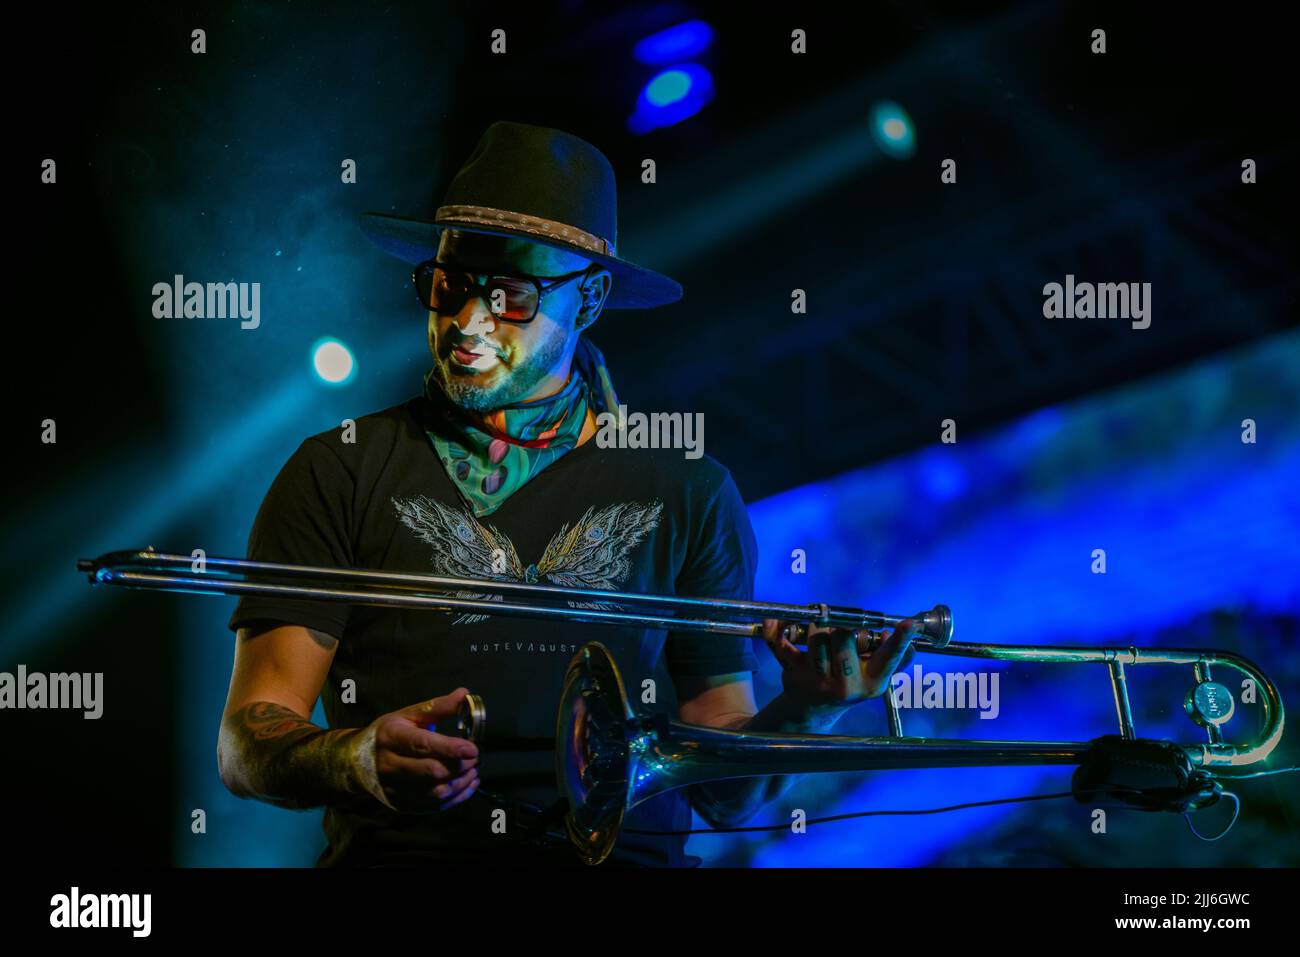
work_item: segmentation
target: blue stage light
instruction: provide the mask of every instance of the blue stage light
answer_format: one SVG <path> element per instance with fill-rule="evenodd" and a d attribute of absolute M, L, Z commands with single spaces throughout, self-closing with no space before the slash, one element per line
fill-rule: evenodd
<path fill-rule="evenodd" d="M 907 609 L 941 599 L 955 610 L 959 641 L 1109 647 L 1218 645 L 1253 616 L 1289 623 L 1300 608 L 1300 576 L 1282 570 L 1294 567 L 1300 520 L 1292 487 L 1300 470 L 1300 423 L 1275 412 L 1300 383 L 1300 367 L 1281 358 L 1300 348 L 1300 336 L 1292 332 L 1241 353 L 1225 353 L 1183 370 L 1031 413 L 1010 424 L 779 493 L 748 508 L 761 553 L 777 557 L 759 565 L 754 591 L 768 600 L 807 605 L 825 598 Z M 932 816 L 871 819 L 810 828 L 805 836 L 775 842 L 769 834 L 693 836 L 687 850 L 713 863 L 759 866 L 916 866 L 999 860 L 1003 847 L 973 848 L 993 827 L 1021 827 L 1026 834 L 1051 815 L 1006 805 Z M 995 730 L 972 712 L 906 712 L 905 733 L 922 736 L 1027 740 L 1087 740 L 1115 721 L 1104 674 L 1075 679 L 1099 694 L 1062 693 L 1061 678 L 1031 665 L 1000 665 L 1003 694 Z M 1069 774 L 1057 767 L 895 770 L 846 784 L 819 783 L 809 774 L 783 800 L 815 817 L 872 808 L 928 808 L 954 803 L 952 795 L 1006 796 L 1069 790 Z M 1134 699 L 1143 736 L 1192 740 L 1183 712 L 1139 695 Z M 1239 406 L 1257 401 L 1278 429 L 1265 456 L 1241 439 Z M 1293 624 L 1250 637 L 1253 658 L 1268 663 L 1282 658 Z M 1042 840 L 1036 850 L 1062 861 L 1079 860 L 1089 832 L 1083 828 L 1078 839 Z M 836 734 L 884 734 L 884 708 L 869 708 Z M 755 688 L 780 691 L 780 665 L 761 650 Z M 1092 550 L 1107 550 L 1107 574 L 1094 573 Z M 797 573 L 785 560 L 802 548 L 811 560 Z M 1294 674 L 1278 673 L 1285 699 L 1293 692 Z M 1239 393 L 1274 375 L 1255 400 Z M 1198 410 L 1193 418 L 1173 411 L 1154 422 L 1151 410 Z M 754 823 L 782 820 L 771 806 Z M 1141 682 L 1179 681 L 1138 671 Z M 965 659 L 957 671 L 980 671 Z"/>
<path fill-rule="evenodd" d="M 653 34 L 638 42 L 634 48 L 634 56 L 639 62 L 654 65 L 676 62 L 697 56 L 711 45 L 714 30 L 705 22 L 697 19 L 678 24 Z"/>
<path fill-rule="evenodd" d="M 339 339 L 325 338 L 318 341 L 312 349 L 312 363 L 316 375 L 327 384 L 339 386 L 346 384 L 355 376 L 356 363 L 350 350 Z"/>
<path fill-rule="evenodd" d="M 646 100 L 654 107 L 664 107 L 681 100 L 689 94 L 692 84 L 690 75 L 681 69 L 672 69 L 660 73 L 651 80 L 645 88 Z"/>
<path fill-rule="evenodd" d="M 714 97 L 713 78 L 707 69 L 697 64 L 686 63 L 676 65 L 657 74 L 648 82 L 640 93 L 635 111 L 628 121 L 628 127 L 633 133 L 640 134 L 675 124 L 697 113 Z"/>
<path fill-rule="evenodd" d="M 872 110 L 871 127 L 873 136 L 879 148 L 888 155 L 895 158 L 908 158 L 915 152 L 915 131 L 910 116 L 899 104 L 889 101 L 878 103 Z"/>

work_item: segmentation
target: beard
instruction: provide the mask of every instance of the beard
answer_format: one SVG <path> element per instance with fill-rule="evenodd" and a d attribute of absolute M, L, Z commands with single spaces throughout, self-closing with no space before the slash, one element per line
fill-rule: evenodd
<path fill-rule="evenodd" d="M 498 377 L 496 384 L 489 386 L 475 382 L 479 375 L 474 373 L 452 374 L 451 369 L 451 348 L 464 339 L 456 339 L 436 351 L 432 377 L 448 400 L 462 409 L 480 412 L 490 411 L 522 402 L 561 360 L 567 343 L 567 336 L 558 328 L 554 334 L 541 342 L 517 364 L 507 370 L 499 364 L 489 371 L 497 371 Z"/>

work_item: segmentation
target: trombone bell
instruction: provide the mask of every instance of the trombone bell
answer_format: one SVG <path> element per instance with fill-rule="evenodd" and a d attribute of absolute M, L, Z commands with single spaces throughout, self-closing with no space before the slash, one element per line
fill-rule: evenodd
<path fill-rule="evenodd" d="M 1209 730 L 1211 741 L 1200 745 L 1161 743 L 1134 736 L 1125 693 L 1120 735 L 1079 742 L 992 741 L 891 736 L 859 738 L 833 735 L 764 733 L 718 729 L 679 722 L 663 714 L 638 715 L 632 710 L 618 666 L 606 646 L 593 640 L 576 653 L 566 670 L 556 716 L 556 768 L 558 787 L 568 805 L 565 830 L 584 862 L 597 865 L 611 853 L 627 810 L 662 792 L 714 780 L 785 774 L 973 766 L 1074 765 L 1089 767 L 1089 780 L 1098 776 L 1092 764 L 1099 758 L 1161 745 L 1186 766 L 1224 774 L 1267 757 L 1282 737 L 1282 702 L 1271 682 L 1244 659 L 1221 652 L 1127 650 L 1130 663 L 1195 664 L 1199 683 L 1188 695 L 1188 716 Z M 1256 739 L 1243 747 L 1223 742 L 1218 726 L 1231 713 L 1228 688 L 1208 679 L 1210 660 L 1252 675 L 1260 684 L 1264 726 Z M 1110 664 L 1116 671 L 1115 651 L 1065 648 L 973 645 L 934 651 L 941 654 L 1026 661 Z M 893 727 L 899 727 L 889 694 L 885 695 Z"/>

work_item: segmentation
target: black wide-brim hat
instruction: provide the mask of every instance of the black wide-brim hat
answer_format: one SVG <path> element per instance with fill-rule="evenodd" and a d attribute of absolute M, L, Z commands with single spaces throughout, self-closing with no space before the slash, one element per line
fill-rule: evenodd
<path fill-rule="evenodd" d="M 375 213 L 361 214 L 361 229 L 382 250 L 414 265 L 435 257 L 442 228 L 519 238 L 575 253 L 603 266 L 612 273 L 612 285 L 604 307 L 612 309 L 649 308 L 675 302 L 682 297 L 682 287 L 675 280 L 617 256 L 616 184 L 613 168 L 601 151 L 578 137 L 558 130 L 500 120 L 489 127 L 450 184 L 433 221 Z"/>

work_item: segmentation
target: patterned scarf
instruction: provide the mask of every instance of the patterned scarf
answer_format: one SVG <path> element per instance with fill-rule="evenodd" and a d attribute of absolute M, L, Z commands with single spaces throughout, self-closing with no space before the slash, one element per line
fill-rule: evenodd
<path fill-rule="evenodd" d="M 492 513 L 529 480 L 576 446 L 589 410 L 617 413 L 618 402 L 602 353 L 583 335 L 575 350 L 569 379 L 559 393 L 542 399 L 520 403 L 483 413 L 460 409 L 447 401 L 429 370 L 424 379 L 424 393 L 437 417 L 428 435 L 450 479 L 478 518 Z"/>

